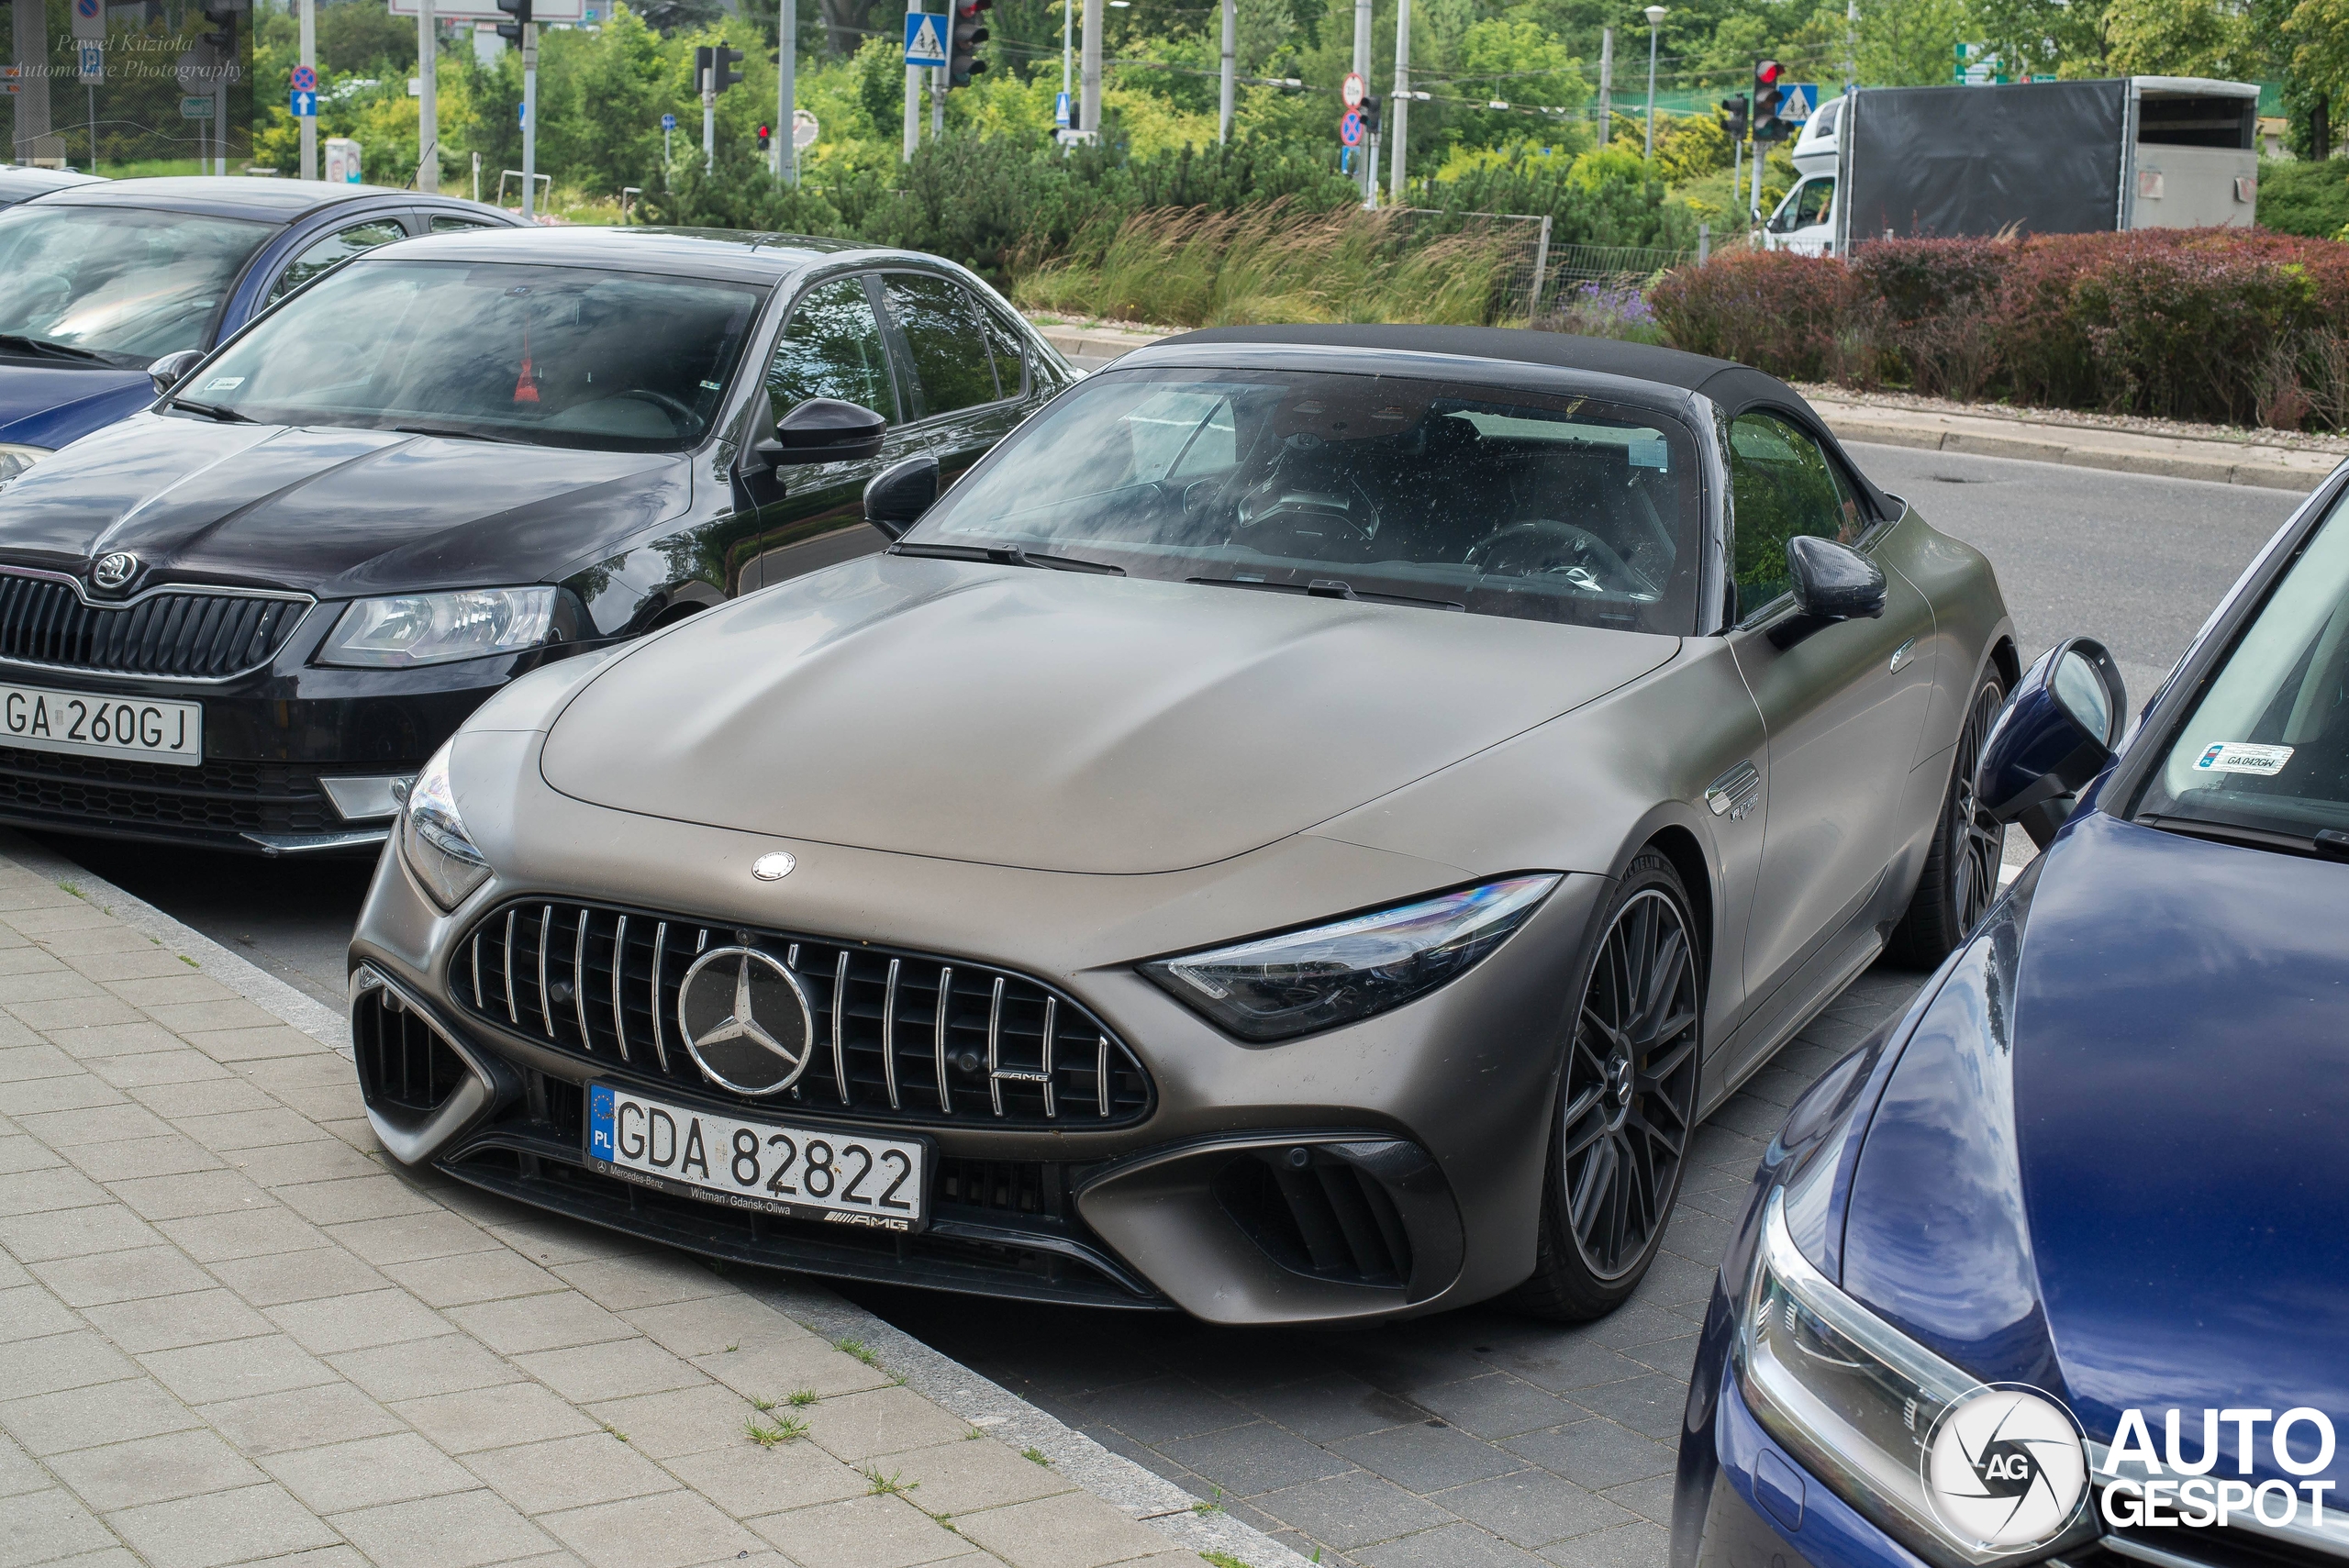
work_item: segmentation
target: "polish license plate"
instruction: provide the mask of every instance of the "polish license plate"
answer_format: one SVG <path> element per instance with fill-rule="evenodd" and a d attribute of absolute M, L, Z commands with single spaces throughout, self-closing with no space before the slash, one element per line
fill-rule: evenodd
<path fill-rule="evenodd" d="M 173 765 L 198 766 L 203 762 L 203 710 L 200 703 L 116 695 L 0 684 L 0 744 L 55 752 L 127 759 Z"/>
<path fill-rule="evenodd" d="M 917 1230 L 922 1226 L 929 1147 L 920 1140 L 884 1139 L 845 1130 L 740 1118 L 683 1107 L 604 1083 L 590 1084 L 585 1151 L 590 1168 L 619 1178 L 730 1207 L 827 1223 L 895 1231 Z"/>

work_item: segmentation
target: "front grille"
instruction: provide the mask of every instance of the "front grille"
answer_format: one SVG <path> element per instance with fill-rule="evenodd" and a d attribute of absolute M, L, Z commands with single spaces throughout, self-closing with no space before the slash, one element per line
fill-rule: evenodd
<path fill-rule="evenodd" d="M 2111 1530 L 2092 1543 L 2065 1550 L 2045 1561 L 2045 1568 L 2142 1568 L 2151 1562 L 2165 1568 L 2341 1568 L 2342 1555 L 2311 1540 L 2254 1526 L 2230 1524 L 2224 1527 L 2190 1528 L 2137 1527 Z M 2304 1499 L 2295 1517 L 2305 1525 L 2309 1517 Z M 2090 1504 L 2091 1508 L 2101 1507 L 2100 1493 Z"/>
<path fill-rule="evenodd" d="M 1377 1180 L 1353 1162 L 1319 1148 L 1300 1146 L 1290 1150 L 1250 1151 L 1238 1157 L 1216 1178 L 1213 1190 L 1227 1212 L 1273 1259 L 1297 1273 L 1353 1284 L 1400 1287 L 1411 1278 L 1412 1254 L 1408 1234 L 1392 1196 Z"/>
<path fill-rule="evenodd" d="M 312 604 L 307 597 L 162 590 L 120 606 L 87 604 L 72 584 L 49 577 L 0 571 L 0 658 L 19 662 L 100 673 L 190 679 L 220 679 L 259 667 L 276 655 Z"/>
<path fill-rule="evenodd" d="M 699 952 L 736 944 L 778 958 L 801 983 L 814 1020 L 807 1069 L 790 1088 L 767 1096 L 729 1095 L 745 1105 L 918 1122 L 1039 1127 L 1117 1127 L 1145 1118 L 1152 1106 L 1152 1083 L 1134 1055 L 1078 1002 L 1031 978 L 991 966 L 793 934 L 747 932 L 659 914 L 566 902 L 520 901 L 491 912 L 453 953 L 449 989 L 475 1017 L 635 1075 L 714 1091 L 681 1038 L 676 1002 L 685 973 Z"/>
<path fill-rule="evenodd" d="M 363 1095 L 370 1105 L 393 1106 L 417 1113 L 428 1113 L 437 1108 L 466 1080 L 467 1069 L 445 1040 L 385 987 L 379 986 L 353 1008 L 351 1018 L 354 1055 Z"/>
<path fill-rule="evenodd" d="M 318 770 L 274 763 L 216 761 L 190 767 L 84 757 L 0 747 L 0 808 L 85 821 L 94 826 L 117 825 L 231 833 L 298 833 L 328 831 L 344 825 L 320 789 Z"/>

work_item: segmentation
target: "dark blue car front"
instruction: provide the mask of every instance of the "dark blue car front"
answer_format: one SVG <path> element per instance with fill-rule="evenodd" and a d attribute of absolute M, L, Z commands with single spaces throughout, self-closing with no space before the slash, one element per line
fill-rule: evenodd
<path fill-rule="evenodd" d="M 2021 820 L 2047 847 L 1910 1005 L 1805 1094 L 1768 1151 L 1719 1274 L 1693 1376 L 1680 1453 L 1673 1550 L 1675 1568 L 1876 1568 L 2058 1562 L 2068 1568 L 2310 1568 L 2349 1561 L 2349 467 L 2304 506 L 2238 584 L 2127 738 L 2111 661 L 2086 639 L 2062 645 L 2027 674 L 1985 750 L 1979 792 L 1987 818 Z"/>

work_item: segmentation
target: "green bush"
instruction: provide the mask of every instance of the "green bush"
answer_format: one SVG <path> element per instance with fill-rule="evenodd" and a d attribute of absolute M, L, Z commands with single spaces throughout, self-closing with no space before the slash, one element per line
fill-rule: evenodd
<path fill-rule="evenodd" d="M 2319 161 L 2261 161 L 2255 220 L 2263 227 L 2282 233 L 2325 239 L 2339 238 L 2349 222 L 2349 161 L 2330 159 Z"/>

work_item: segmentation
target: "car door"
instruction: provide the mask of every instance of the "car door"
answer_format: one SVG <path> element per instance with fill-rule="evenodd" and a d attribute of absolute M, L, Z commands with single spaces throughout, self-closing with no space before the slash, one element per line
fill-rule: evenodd
<path fill-rule="evenodd" d="M 1750 994 L 1765 999 L 1754 1018 L 1767 1035 L 1768 1015 L 1799 1008 L 1814 986 L 1806 983 L 1776 995 L 1810 966 L 1826 973 L 1846 961 L 1893 853 L 1903 798 L 1931 695 L 1931 659 L 1910 651 L 1932 644 L 1932 611 L 1920 593 L 1888 567 L 1884 617 L 1829 624 L 1798 637 L 1785 545 L 1797 533 L 1833 539 L 1872 554 L 1887 529 L 1870 527 L 1854 484 L 1819 439 L 1787 415 L 1755 408 L 1731 421 L 1730 462 L 1739 621 L 1729 640 L 1767 730 L 1769 773 L 1761 873 L 1749 920 L 1745 962 Z"/>
<path fill-rule="evenodd" d="M 999 322 L 990 333 L 985 308 L 961 283 L 938 273 L 895 270 L 880 273 L 887 317 L 914 406 L 908 415 L 907 452 L 929 452 L 939 458 L 942 489 L 1013 428 L 1024 415 L 1022 378 L 1016 373 L 998 376 L 991 339 L 1009 335 Z"/>
<path fill-rule="evenodd" d="M 887 540 L 863 522 L 862 492 L 873 475 L 907 450 L 896 373 L 876 305 L 877 287 L 868 274 L 852 273 L 820 280 L 804 289 L 794 304 L 765 369 L 767 402 L 754 416 L 737 462 L 738 506 L 755 509 L 758 523 L 748 559 L 739 565 L 738 590 L 745 592 L 879 550 Z M 766 467 L 753 450 L 794 406 L 813 397 L 838 398 L 881 413 L 892 425 L 880 455 L 867 461 Z"/>

